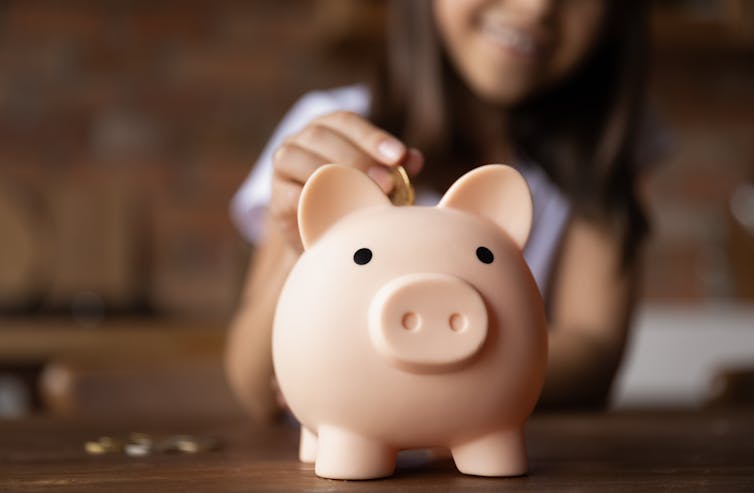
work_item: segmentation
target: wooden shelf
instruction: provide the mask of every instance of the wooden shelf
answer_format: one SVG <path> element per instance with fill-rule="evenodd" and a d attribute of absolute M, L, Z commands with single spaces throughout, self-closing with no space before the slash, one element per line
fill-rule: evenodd
<path fill-rule="evenodd" d="M 92 356 L 102 357 L 127 354 L 148 356 L 159 355 L 163 357 L 184 356 L 189 357 L 216 356 L 221 354 L 224 343 L 225 331 L 223 327 L 194 325 L 180 322 L 150 319 L 124 319 L 107 322 L 95 328 L 77 327 L 72 321 L 60 319 L 0 319 L 0 362 L 17 364 L 24 363 L 43 363 L 53 358 Z"/>

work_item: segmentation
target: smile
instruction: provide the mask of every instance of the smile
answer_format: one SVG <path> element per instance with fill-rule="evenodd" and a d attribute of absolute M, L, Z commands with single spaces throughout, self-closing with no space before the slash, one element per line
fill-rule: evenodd
<path fill-rule="evenodd" d="M 529 31 L 503 24 L 496 20 L 483 17 L 480 27 L 482 34 L 496 45 L 522 58 L 532 59 L 540 57 L 544 54 L 544 44 L 534 35 Z"/>

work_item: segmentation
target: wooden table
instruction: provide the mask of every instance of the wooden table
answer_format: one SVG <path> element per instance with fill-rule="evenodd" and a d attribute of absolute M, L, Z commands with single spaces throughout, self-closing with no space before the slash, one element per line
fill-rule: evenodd
<path fill-rule="evenodd" d="M 335 481 L 316 478 L 311 467 L 296 461 L 297 432 L 291 424 L 255 428 L 246 421 L 220 423 L 171 423 L 166 425 L 102 422 L 37 418 L 0 422 L 0 491 L 5 493 L 46 491 L 67 492 L 137 492 L 207 491 L 216 492 L 285 491 L 595 491 L 611 493 L 672 490 L 721 492 L 754 491 L 754 412 L 708 411 L 697 413 L 558 414 L 536 416 L 529 422 L 527 438 L 531 469 L 529 477 L 495 479 L 464 476 L 457 472 L 448 458 L 426 463 L 402 464 L 394 478 L 375 481 Z M 192 455 L 157 455 L 137 458 L 123 455 L 86 456 L 81 444 L 102 435 L 125 436 L 130 432 L 211 434 L 220 437 L 224 444 L 219 450 Z"/>

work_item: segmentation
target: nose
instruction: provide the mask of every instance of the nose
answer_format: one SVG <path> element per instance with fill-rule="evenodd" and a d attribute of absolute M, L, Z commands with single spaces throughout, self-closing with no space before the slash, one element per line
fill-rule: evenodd
<path fill-rule="evenodd" d="M 449 371 L 463 364 L 478 352 L 486 339 L 488 326 L 487 311 L 481 296 L 470 284 L 453 276 L 441 274 L 410 274 L 392 280 L 379 290 L 372 301 L 369 312 L 369 334 L 376 352 L 403 370 L 426 373 Z"/>

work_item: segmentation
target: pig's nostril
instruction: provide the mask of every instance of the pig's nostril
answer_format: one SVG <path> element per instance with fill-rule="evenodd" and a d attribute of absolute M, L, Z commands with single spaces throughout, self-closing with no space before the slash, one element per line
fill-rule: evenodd
<path fill-rule="evenodd" d="M 404 329 L 411 331 L 418 329 L 420 324 L 420 320 L 418 315 L 412 312 L 406 312 L 402 318 L 401 323 Z"/>
<path fill-rule="evenodd" d="M 458 313 L 453 313 L 449 319 L 449 325 L 452 330 L 456 332 L 460 332 L 464 331 L 467 327 L 468 323 L 467 319 L 462 315 Z"/>

